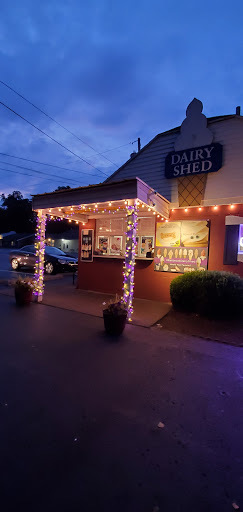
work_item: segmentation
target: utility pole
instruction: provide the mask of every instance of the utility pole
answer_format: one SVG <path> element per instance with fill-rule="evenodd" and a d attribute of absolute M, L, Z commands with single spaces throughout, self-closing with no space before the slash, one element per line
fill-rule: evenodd
<path fill-rule="evenodd" d="M 139 136 L 137 142 L 138 140 L 138 153 L 141 149 L 141 143 L 140 138 Z"/>

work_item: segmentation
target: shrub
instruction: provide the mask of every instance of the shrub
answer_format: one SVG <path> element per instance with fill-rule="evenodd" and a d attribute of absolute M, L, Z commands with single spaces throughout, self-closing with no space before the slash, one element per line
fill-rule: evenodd
<path fill-rule="evenodd" d="M 194 271 L 179 276 L 172 281 L 170 287 L 171 300 L 175 309 L 183 311 L 194 312 L 210 317 L 222 318 L 242 315 L 243 307 L 243 280 L 237 275 L 232 273 L 220 271 Z"/>

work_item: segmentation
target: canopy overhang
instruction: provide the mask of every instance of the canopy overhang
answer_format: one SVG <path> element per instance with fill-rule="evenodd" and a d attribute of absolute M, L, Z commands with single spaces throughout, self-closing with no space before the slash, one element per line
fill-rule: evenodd
<path fill-rule="evenodd" d="M 133 178 L 120 181 L 70 189 L 66 189 L 49 193 L 34 195 L 32 200 L 33 210 L 37 211 L 42 209 L 42 213 L 55 216 L 55 217 L 68 218 L 77 222 L 87 222 L 88 218 L 98 218 L 100 214 L 107 215 L 111 212 L 120 216 L 124 215 L 122 211 L 124 204 L 132 204 L 136 201 L 141 204 L 142 208 L 146 210 L 146 216 L 155 215 L 168 219 L 170 202 L 159 194 L 155 190 L 138 178 Z"/>

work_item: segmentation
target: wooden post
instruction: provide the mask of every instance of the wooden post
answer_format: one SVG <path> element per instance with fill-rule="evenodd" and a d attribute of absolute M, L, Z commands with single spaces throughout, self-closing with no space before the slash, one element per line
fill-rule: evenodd
<path fill-rule="evenodd" d="M 41 211 L 43 210 L 38 210 L 37 217 L 37 222 L 35 243 L 36 253 L 35 277 L 35 289 L 34 293 L 36 297 L 36 302 L 41 302 L 43 297 L 44 289 L 44 266 L 45 244 L 45 237 L 46 219 L 46 215 Z"/>
<path fill-rule="evenodd" d="M 125 259 L 123 277 L 123 299 L 126 304 L 127 309 L 128 313 L 128 320 L 132 322 L 133 304 L 134 282 L 135 251 L 136 253 L 136 239 L 137 217 L 137 206 L 135 201 L 134 205 L 127 206 L 127 215 L 126 213 L 127 223 L 126 242 Z"/>

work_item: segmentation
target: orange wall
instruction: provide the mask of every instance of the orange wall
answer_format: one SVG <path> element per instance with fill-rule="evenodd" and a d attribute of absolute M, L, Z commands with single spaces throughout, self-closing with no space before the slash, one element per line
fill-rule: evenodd
<path fill-rule="evenodd" d="M 210 220 L 210 237 L 208 270 L 223 270 L 233 272 L 243 276 L 243 263 L 238 263 L 238 265 L 223 265 L 224 242 L 225 232 L 225 216 L 229 214 L 243 216 L 243 205 L 236 205 L 232 211 L 229 206 L 219 206 L 216 211 L 211 207 L 205 207 L 200 211 L 196 208 L 190 209 L 186 212 L 183 210 L 175 210 L 171 213 L 170 220 Z M 122 282 L 123 260 L 115 259 L 110 259 L 105 258 L 94 258 L 93 263 L 79 262 L 78 275 L 78 288 L 110 293 L 122 293 Z M 153 261 L 141 261 L 137 260 L 135 268 L 135 281 L 134 296 L 138 298 L 143 298 L 166 301 L 170 301 L 169 287 L 172 280 L 176 277 L 175 274 L 155 271 Z M 91 219 L 84 228 L 95 229 L 95 221 Z M 79 242 L 79 255 L 80 253 L 80 240 Z"/>

